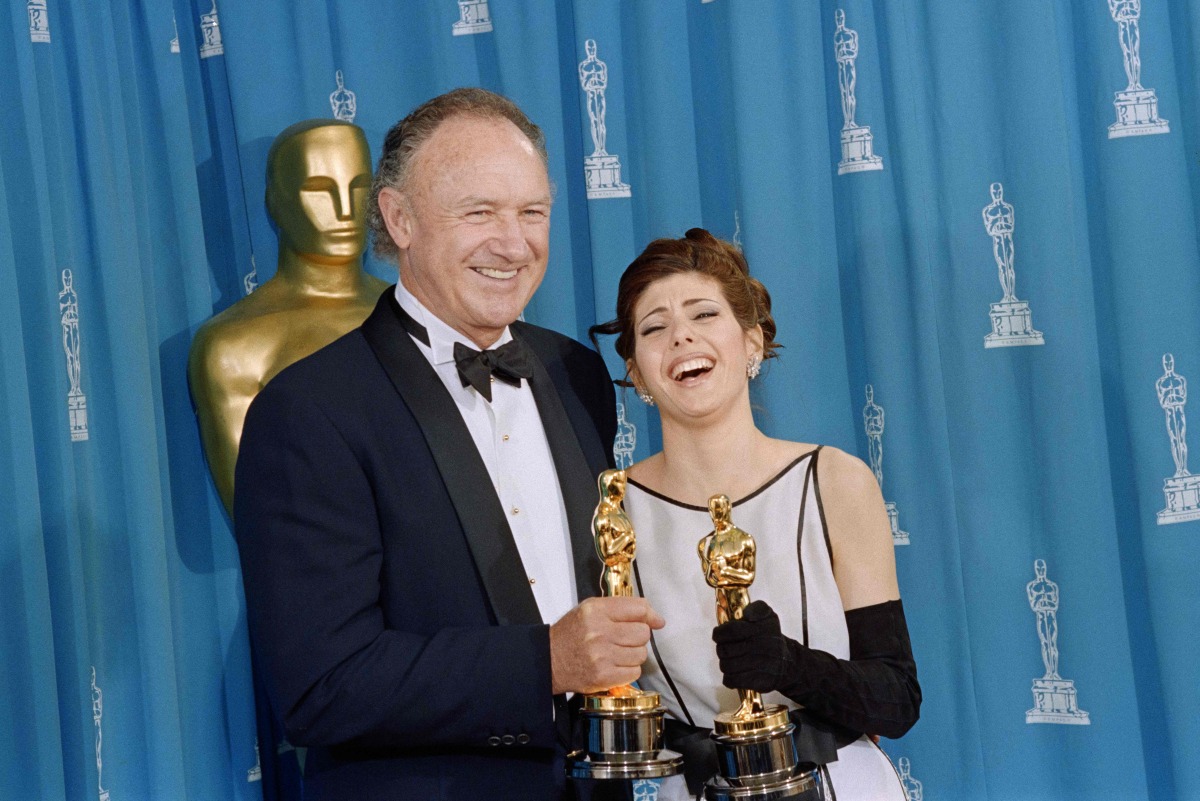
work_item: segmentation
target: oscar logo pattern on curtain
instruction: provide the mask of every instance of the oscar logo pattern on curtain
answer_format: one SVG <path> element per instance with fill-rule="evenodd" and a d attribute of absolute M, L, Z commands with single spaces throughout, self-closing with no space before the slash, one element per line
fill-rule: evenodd
<path fill-rule="evenodd" d="M 865 389 L 866 403 L 862 412 L 865 432 L 868 440 L 868 456 L 870 465 L 882 493 L 883 485 L 883 436 L 885 424 L 885 410 L 875 402 L 873 386 L 868 384 Z M 896 503 L 892 501 L 885 501 L 885 507 L 889 520 L 894 545 L 910 545 L 909 533 L 899 528 L 899 517 Z"/>
<path fill-rule="evenodd" d="M 1013 238 L 1015 226 L 1015 211 L 1013 205 L 1004 200 L 1002 183 L 994 182 L 990 188 L 992 202 L 982 209 L 984 225 L 993 242 L 993 253 L 997 267 L 1003 295 L 1001 301 L 990 304 L 991 331 L 984 339 L 984 348 L 1038 345 L 1044 344 L 1043 334 L 1033 329 L 1029 302 L 1016 299 L 1015 248 Z"/>
<path fill-rule="evenodd" d="M 1187 383 L 1185 378 L 1176 372 L 1174 358 L 1170 352 L 1162 356 L 1164 373 L 1155 383 L 1158 401 L 1165 414 L 1166 424 L 1175 471 L 1172 476 L 1164 480 L 1163 491 L 1166 498 L 1165 508 L 1157 513 L 1157 525 L 1181 523 L 1200 519 L 1200 475 L 1192 475 L 1188 469 L 1188 456 L 1186 436 L 1186 419 Z"/>
<path fill-rule="evenodd" d="M 1042 659 L 1045 672 L 1042 678 L 1034 679 L 1032 688 L 1035 706 L 1025 713 L 1026 724 L 1041 723 L 1079 725 L 1091 725 L 1089 714 L 1078 707 L 1077 692 L 1073 680 L 1061 678 L 1059 672 L 1058 627 L 1057 617 L 1060 604 L 1059 586 L 1047 577 L 1047 566 L 1044 560 L 1038 559 L 1034 561 L 1035 579 L 1027 584 L 1026 591 L 1030 607 L 1035 615 Z"/>

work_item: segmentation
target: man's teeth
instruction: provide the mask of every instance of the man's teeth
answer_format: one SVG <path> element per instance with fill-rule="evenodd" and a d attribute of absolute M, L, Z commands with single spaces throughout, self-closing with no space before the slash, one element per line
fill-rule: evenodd
<path fill-rule="evenodd" d="M 481 268 L 475 268 L 477 272 L 487 277 L 506 280 L 515 277 L 518 271 L 514 270 L 507 271 L 496 269 L 479 267 Z"/>
<path fill-rule="evenodd" d="M 697 373 L 711 369 L 713 366 L 713 362 L 705 358 L 699 358 L 686 361 L 676 366 L 673 372 L 672 378 L 677 381 L 687 376 L 688 373 Z"/>

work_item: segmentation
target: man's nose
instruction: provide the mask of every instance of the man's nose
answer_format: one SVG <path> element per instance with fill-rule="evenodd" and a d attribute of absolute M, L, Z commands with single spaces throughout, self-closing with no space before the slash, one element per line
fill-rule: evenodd
<path fill-rule="evenodd" d="M 532 253 L 524 227 L 517 217 L 502 216 L 497 223 L 498 227 L 493 240 L 493 249 L 495 253 L 513 261 L 517 261 L 529 257 Z"/>

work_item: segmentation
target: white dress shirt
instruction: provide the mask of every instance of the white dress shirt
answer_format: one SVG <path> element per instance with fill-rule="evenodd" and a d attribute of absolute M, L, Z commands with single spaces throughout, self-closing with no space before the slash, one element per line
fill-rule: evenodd
<path fill-rule="evenodd" d="M 413 337 L 423 355 L 429 361 L 454 400 L 488 472 L 511 529 L 527 577 L 543 622 L 552 624 L 578 603 L 566 509 L 547 438 L 529 382 L 522 379 L 519 387 L 492 379 L 490 404 L 472 387 L 463 387 L 452 352 L 456 341 L 478 350 L 474 343 L 439 319 L 397 281 L 395 294 L 401 308 L 428 331 L 429 345 Z M 498 347 L 514 339 L 508 327 L 491 347 Z"/>

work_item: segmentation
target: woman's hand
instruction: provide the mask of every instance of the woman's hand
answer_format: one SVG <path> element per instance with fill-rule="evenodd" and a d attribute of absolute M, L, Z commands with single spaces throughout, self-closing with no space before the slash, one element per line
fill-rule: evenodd
<path fill-rule="evenodd" d="M 778 689 L 787 682 L 795 668 L 788 638 L 781 633 L 779 617 L 766 602 L 759 600 L 746 606 L 740 619 L 729 621 L 714 628 L 712 636 L 715 643 L 724 685 L 730 688 L 770 692 Z"/>

